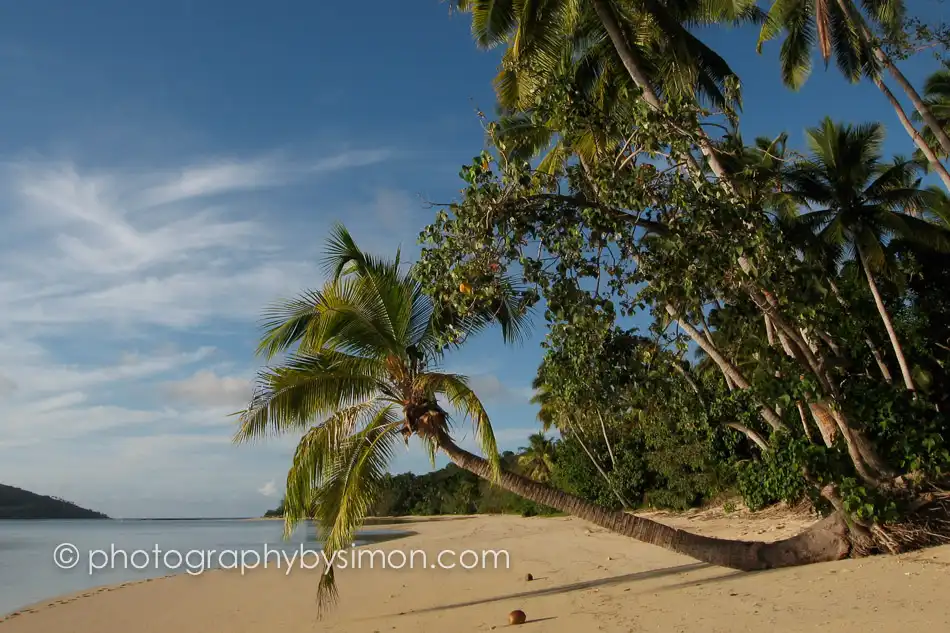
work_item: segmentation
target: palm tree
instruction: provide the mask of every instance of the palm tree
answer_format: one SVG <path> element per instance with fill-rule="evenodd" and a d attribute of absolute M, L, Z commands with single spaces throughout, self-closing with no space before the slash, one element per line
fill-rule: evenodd
<path fill-rule="evenodd" d="M 929 203 L 924 215 L 924 218 L 945 230 L 950 231 L 950 196 L 945 192 L 934 187 L 929 188 L 931 196 Z"/>
<path fill-rule="evenodd" d="M 543 482 L 549 481 L 554 467 L 554 441 L 541 433 L 536 433 L 529 436 L 529 447 L 521 447 L 518 462 L 524 474 L 536 481 Z"/>
<path fill-rule="evenodd" d="M 943 61 L 943 67 L 928 77 L 924 87 L 925 103 L 933 114 L 940 128 L 945 131 L 950 129 L 950 63 Z M 936 152 L 941 158 L 945 158 L 949 155 L 942 147 L 930 128 L 926 126 L 922 132 L 923 139 L 932 147 L 936 148 Z M 920 123 L 922 118 L 919 113 L 914 113 L 913 118 Z"/>
<path fill-rule="evenodd" d="M 876 276 L 886 265 L 886 242 L 893 237 L 930 246 L 942 246 L 946 240 L 933 224 L 907 214 L 923 207 L 929 197 L 915 174 L 919 167 L 915 162 L 898 159 L 889 164 L 882 163 L 880 151 L 884 136 L 881 124 L 837 125 L 827 117 L 819 127 L 809 130 L 807 134 L 812 156 L 791 170 L 788 177 L 792 193 L 800 202 L 819 208 L 799 217 L 798 222 L 816 233 L 820 241 L 839 256 L 845 247 L 852 250 L 865 275 L 879 313 L 888 335 L 908 390 L 915 390 L 910 368 L 879 290 Z"/>
<path fill-rule="evenodd" d="M 546 433 L 552 429 L 556 429 L 563 435 L 565 435 L 570 432 L 560 426 L 559 421 L 560 413 L 558 400 L 543 381 L 540 376 L 536 376 L 532 383 L 532 387 L 534 394 L 529 402 L 538 406 L 537 420 L 542 423 L 542 432 Z"/>
<path fill-rule="evenodd" d="M 950 173 L 942 164 L 933 148 L 915 127 L 902 106 L 881 78 L 881 67 L 886 68 L 912 101 L 919 117 L 923 119 L 930 134 L 945 153 L 950 153 L 950 140 L 926 103 L 880 46 L 853 0 L 774 0 L 761 31 L 758 48 L 760 53 L 764 42 L 775 38 L 784 30 L 786 34 L 780 53 L 782 78 L 786 85 L 796 90 L 802 86 L 810 73 L 813 50 L 817 46 L 826 66 L 833 56 L 838 67 L 849 81 L 856 82 L 863 76 L 870 78 L 890 102 L 903 126 L 931 167 L 939 176 L 946 187 L 950 190 Z M 903 26 L 905 11 L 903 0 L 862 0 L 874 27 L 887 34 L 898 32 Z"/>
<path fill-rule="evenodd" d="M 579 67 L 597 70 L 597 75 L 610 82 L 618 82 L 623 71 L 649 106 L 662 111 L 664 100 L 705 98 L 718 106 L 728 103 L 727 86 L 738 84 L 738 79 L 723 58 L 696 38 L 685 26 L 720 22 L 756 20 L 760 14 L 753 0 L 662 2 L 658 0 L 639 0 L 635 2 L 556 0 L 528 3 L 523 0 L 454 0 L 457 7 L 472 13 L 472 30 L 478 45 L 489 48 L 508 43 L 496 84 L 501 105 L 510 107 L 541 86 L 563 68 L 564 60 L 576 61 Z M 697 126 L 696 141 L 716 175 L 722 179 L 726 173 L 709 137 Z M 698 167 L 692 155 L 684 157 Z"/>
<path fill-rule="evenodd" d="M 419 439 L 433 458 L 439 450 L 458 466 L 534 502 L 572 514 L 615 532 L 717 565 L 750 570 L 809 563 L 842 558 L 849 550 L 845 527 L 839 518 L 797 537 L 772 544 L 717 539 L 688 533 L 641 517 L 608 510 L 503 469 L 488 416 L 463 376 L 438 371 L 436 365 L 446 348 L 439 341 L 450 324 L 453 332 L 472 333 L 487 325 L 489 317 L 451 323 L 437 310 L 410 272 L 401 272 L 399 260 L 385 261 L 361 252 L 345 228 L 337 227 L 330 236 L 327 261 L 330 281 L 320 290 L 308 292 L 271 310 L 258 352 L 268 357 L 288 353 L 282 364 L 262 370 L 251 404 L 242 413 L 235 441 L 244 442 L 270 434 L 302 433 L 287 479 L 285 525 L 289 533 L 303 519 L 312 517 L 318 522 L 327 557 L 349 546 L 368 511 L 381 495 L 387 467 L 400 440 Z M 452 438 L 453 420 L 438 398 L 472 418 L 483 458 L 459 447 Z M 492 311 L 502 323 L 506 339 L 515 338 L 525 323 L 516 303 L 508 302 Z M 317 589 L 321 606 L 336 597 L 335 573 L 331 566 L 321 577 Z"/>

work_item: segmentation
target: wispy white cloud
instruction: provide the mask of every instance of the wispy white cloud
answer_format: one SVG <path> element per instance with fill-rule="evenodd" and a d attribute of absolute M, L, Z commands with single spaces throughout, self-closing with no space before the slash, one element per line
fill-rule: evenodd
<path fill-rule="evenodd" d="M 0 219 L 4 249 L 0 255 L 0 299 L 7 326 L 51 327 L 67 324 L 110 322 L 125 327 L 138 323 L 179 327 L 191 327 L 213 316 L 245 318 L 276 296 L 299 289 L 303 282 L 313 283 L 316 272 L 305 251 L 291 258 L 281 246 L 284 239 L 271 218 L 262 217 L 253 202 L 236 198 L 234 194 L 306 181 L 320 174 L 379 163 L 393 154 L 386 148 L 343 152 L 314 160 L 293 162 L 272 157 L 243 161 L 230 159 L 191 164 L 178 169 L 128 173 L 120 169 L 85 171 L 71 163 L 21 162 L 0 169 L 0 200 L 7 211 Z"/>
<path fill-rule="evenodd" d="M 191 199 L 238 191 L 245 191 L 270 187 L 281 184 L 290 179 L 291 174 L 272 159 L 261 159 L 250 162 L 238 162 L 231 160 L 224 160 L 186 167 L 177 175 L 173 175 L 164 182 L 148 188 L 142 193 L 143 203 L 147 206 L 156 206 Z"/>
<path fill-rule="evenodd" d="M 278 491 L 275 481 L 271 480 L 266 483 L 257 490 L 262 495 L 266 497 L 273 497 L 277 495 Z"/>
<path fill-rule="evenodd" d="M 201 370 L 182 380 L 165 383 L 165 389 L 172 399 L 202 406 L 229 406 L 235 409 L 244 405 L 249 401 L 252 391 L 252 380 L 246 377 L 228 376 L 219 376 L 212 370 Z"/>
<path fill-rule="evenodd" d="M 469 386 L 484 402 L 501 404 L 508 403 L 527 403 L 533 397 L 534 393 L 530 387 L 503 382 L 496 374 L 490 373 L 469 375 Z"/>
<path fill-rule="evenodd" d="M 64 497 L 121 516 L 242 514 L 278 491 L 298 438 L 287 436 L 236 448 L 232 442 L 237 421 L 231 414 L 247 403 L 254 371 L 255 323 L 267 303 L 321 283 L 317 256 L 330 216 L 308 216 L 308 236 L 259 211 L 277 189 L 306 184 L 311 178 L 386 161 L 392 152 L 373 148 L 290 162 L 285 156 L 189 161 L 178 167 L 131 172 L 123 168 L 88 170 L 69 162 L 23 162 L 0 167 L 0 339 L 0 481 Z M 382 189 L 363 202 L 362 212 L 344 210 L 360 244 L 384 255 L 397 241 L 414 241 L 421 202 L 400 190 Z M 493 366 L 475 366 L 467 372 L 489 407 L 515 408 L 528 402 L 522 387 L 500 381 Z M 394 463 L 393 469 L 426 469 L 426 459 L 416 443 Z M 498 429 L 499 442 L 505 447 L 521 446 L 530 429 Z M 469 423 L 458 427 L 459 440 L 474 448 Z M 190 497 L 183 500 L 177 490 L 184 488 Z"/>
<path fill-rule="evenodd" d="M 386 148 L 362 150 L 349 150 L 322 157 L 312 161 L 298 161 L 291 163 L 278 156 L 269 156 L 247 161 L 238 161 L 231 159 L 218 159 L 188 166 L 177 171 L 171 170 L 162 173 L 163 181 L 150 186 L 142 192 L 142 203 L 147 207 L 163 205 L 171 203 L 229 193 L 264 189 L 286 184 L 316 175 L 380 163 L 393 157 L 395 152 Z"/>
<path fill-rule="evenodd" d="M 261 483 L 283 475 L 295 438 L 282 438 L 252 451 L 231 445 L 236 421 L 230 414 L 246 403 L 253 374 L 255 324 L 265 304 L 321 282 L 315 255 L 321 244 L 284 229 L 272 216 L 261 215 L 261 194 L 278 187 L 303 186 L 323 174 L 379 163 L 392 155 L 387 149 L 369 149 L 293 161 L 284 156 L 190 161 L 175 169 L 161 168 L 133 172 L 123 168 L 89 170 L 71 162 L 0 163 L 0 332 L 0 480 L 87 502 L 112 504 L 114 514 L 159 514 L 175 504 L 175 486 L 223 500 L 231 488 L 255 492 Z M 316 217 L 311 227 L 317 237 L 329 219 Z M 126 487 L 124 500 L 101 492 Z M 91 463 L 95 474 L 76 479 L 77 469 L 87 472 Z M 153 507 L 135 503 L 163 499 Z"/>

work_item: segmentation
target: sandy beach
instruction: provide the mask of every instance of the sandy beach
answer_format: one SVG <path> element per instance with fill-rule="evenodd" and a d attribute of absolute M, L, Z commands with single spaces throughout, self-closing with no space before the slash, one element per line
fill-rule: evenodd
<path fill-rule="evenodd" d="M 411 536 L 373 546 L 386 550 L 423 549 L 433 555 L 441 550 L 507 550 L 511 556 L 509 569 L 344 570 L 339 573 L 340 603 L 319 622 L 314 599 L 318 571 L 261 569 L 246 573 L 219 570 L 198 576 L 183 575 L 96 589 L 26 608 L 0 621 L 1 633 L 239 633 L 332 631 L 338 633 L 485 631 L 507 627 L 507 613 L 521 608 L 528 616 L 527 631 L 559 633 L 597 631 L 627 633 L 634 631 L 730 633 L 743 631 L 881 633 L 925 627 L 932 631 L 950 630 L 950 546 L 900 556 L 855 560 L 750 574 L 710 566 L 606 532 L 577 519 L 480 516 L 400 523 L 393 529 L 414 531 Z M 769 540 L 790 535 L 809 523 L 807 517 L 770 515 L 764 519 L 707 512 L 688 517 L 659 515 L 661 520 L 711 535 Z"/>

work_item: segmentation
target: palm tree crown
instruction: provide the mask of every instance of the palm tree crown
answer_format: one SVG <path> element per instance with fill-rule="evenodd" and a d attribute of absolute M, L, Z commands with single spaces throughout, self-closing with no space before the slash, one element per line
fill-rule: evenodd
<path fill-rule="evenodd" d="M 381 491 L 385 473 L 400 439 L 419 438 L 433 458 L 439 447 L 451 440 L 453 418 L 441 407 L 440 399 L 473 420 L 477 440 L 494 473 L 499 469 L 499 456 L 489 417 L 464 376 L 436 370 L 444 350 L 440 337 L 449 325 L 461 333 L 473 333 L 490 323 L 488 318 L 476 318 L 463 323 L 450 323 L 440 316 L 411 273 L 401 271 L 398 253 L 395 261 L 383 261 L 361 251 L 345 228 L 335 227 L 330 237 L 326 262 L 329 280 L 322 288 L 276 306 L 269 313 L 259 351 L 269 359 L 282 352 L 290 352 L 285 361 L 260 373 L 256 392 L 249 406 L 241 414 L 236 441 L 246 441 L 271 433 L 303 433 L 287 478 L 285 524 L 289 533 L 302 518 L 316 518 L 328 556 L 351 545 L 355 533 Z M 510 309 L 498 313 L 507 337 L 517 337 L 523 324 L 523 313 Z M 320 600 L 335 596 L 332 568 L 320 580 Z"/>
<path fill-rule="evenodd" d="M 908 390 L 915 390 L 910 368 L 885 305 L 878 289 L 875 274 L 886 267 L 888 257 L 887 242 L 893 238 L 942 250 L 947 244 L 946 234 L 933 224 L 908 214 L 922 212 L 932 194 L 921 188 L 918 163 L 898 158 L 888 165 L 881 161 L 881 150 L 884 134 L 880 124 L 836 125 L 827 117 L 821 126 L 808 131 L 808 141 L 813 155 L 799 164 L 789 172 L 790 194 L 801 202 L 819 208 L 799 217 L 796 223 L 817 234 L 828 261 L 834 262 L 840 259 L 846 249 L 853 251 L 866 277 L 877 308 L 890 340 Z"/>
<path fill-rule="evenodd" d="M 548 481 L 554 468 L 554 441 L 541 433 L 536 433 L 529 436 L 529 447 L 522 447 L 518 462 L 525 475 L 537 481 L 544 482 Z"/>
<path fill-rule="evenodd" d="M 613 15 L 656 94 L 666 98 L 698 98 L 720 107 L 730 100 L 726 90 L 727 82 L 738 80 L 725 60 L 691 33 L 687 27 L 732 21 L 759 21 L 760 12 L 752 0 L 679 1 L 641 0 L 637 2 L 607 2 L 603 0 L 547 0 L 531 3 L 520 0 L 453 0 L 457 7 L 472 14 L 472 32 L 477 43 L 485 49 L 507 44 L 496 86 L 502 107 L 513 108 L 555 74 L 567 72 L 577 78 L 579 85 L 627 84 L 629 79 L 596 9 L 599 4 Z"/>
<path fill-rule="evenodd" d="M 933 226 L 909 214 L 919 212 L 925 207 L 930 194 L 920 187 L 919 164 L 898 158 L 892 163 L 883 163 L 881 153 L 884 134 L 881 124 L 837 125 L 827 117 L 820 126 L 808 131 L 808 143 L 812 153 L 808 159 L 799 162 L 788 174 L 790 192 L 800 202 L 815 209 L 801 216 L 799 222 L 815 230 L 826 247 L 837 249 L 848 247 L 862 252 L 876 270 L 884 264 L 886 240 L 892 237 L 927 242 L 933 237 Z"/>
<path fill-rule="evenodd" d="M 925 101 L 936 119 L 944 130 L 950 130 L 950 63 L 943 61 L 943 67 L 928 77 L 924 87 Z M 921 132 L 924 139 L 940 157 L 945 158 L 947 154 L 940 145 L 933 132 L 929 127 L 924 126 Z M 915 112 L 911 118 L 920 123 L 923 119 L 919 113 Z M 917 157 L 922 157 L 918 150 Z"/>
<path fill-rule="evenodd" d="M 870 42 L 860 34 L 864 19 L 853 0 L 774 0 L 760 33 L 759 48 L 760 52 L 764 42 L 776 38 L 784 30 L 785 36 L 780 52 L 781 73 L 783 81 L 794 90 L 800 88 L 809 76 L 812 66 L 811 58 L 816 46 L 827 66 L 833 56 L 840 71 L 852 82 L 857 82 L 863 76 L 877 76 L 880 72 L 880 65 L 876 59 Z M 905 13 L 903 0 L 861 0 L 873 24 L 888 33 L 900 28 Z"/>

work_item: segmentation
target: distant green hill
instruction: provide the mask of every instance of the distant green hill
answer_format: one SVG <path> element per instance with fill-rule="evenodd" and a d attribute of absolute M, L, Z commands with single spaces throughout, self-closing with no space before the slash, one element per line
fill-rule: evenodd
<path fill-rule="evenodd" d="M 0 519 L 109 519 L 104 514 L 83 508 L 64 500 L 54 497 L 40 495 L 11 486 L 0 484 Z"/>

